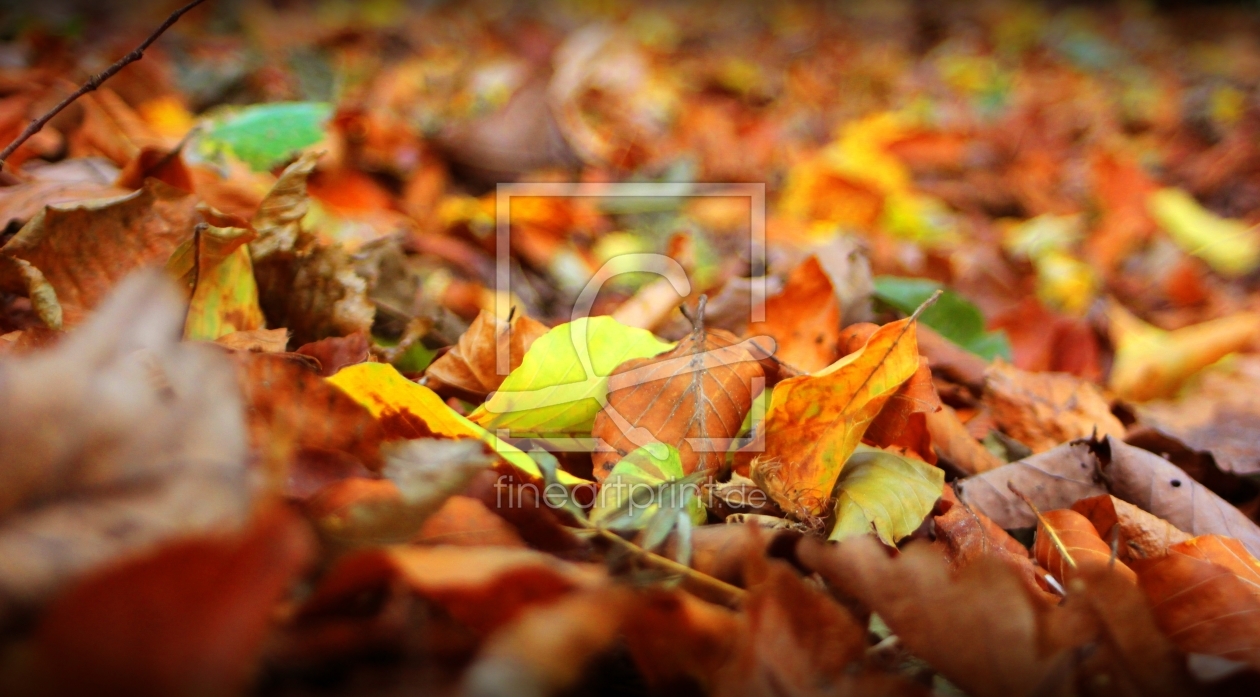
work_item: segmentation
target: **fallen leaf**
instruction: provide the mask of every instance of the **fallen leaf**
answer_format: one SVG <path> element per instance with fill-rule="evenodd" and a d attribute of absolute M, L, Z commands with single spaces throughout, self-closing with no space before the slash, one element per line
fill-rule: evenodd
<path fill-rule="evenodd" d="M 1260 332 L 1260 314 L 1245 312 L 1222 317 L 1171 331 L 1165 331 L 1142 322 L 1117 303 L 1108 304 L 1107 315 L 1116 352 L 1108 387 L 1120 397 L 1137 402 L 1173 396 L 1191 376 L 1225 356 L 1251 344 Z"/>
<path fill-rule="evenodd" d="M 14 223 L 26 223 L 47 206 L 68 204 L 97 199 L 114 199 L 131 193 L 126 189 L 92 179 L 42 179 L 0 188 L 0 230 Z"/>
<path fill-rule="evenodd" d="M 638 448 L 654 443 L 663 443 L 679 450 L 683 473 L 702 471 L 711 477 L 724 466 L 725 458 L 764 382 L 764 372 L 746 343 L 723 330 L 706 330 L 703 323 L 704 301 L 697 308 L 692 332 L 669 351 L 653 358 L 633 359 L 617 367 L 609 377 L 607 402 L 593 421 L 591 436 L 604 441 L 610 450 L 600 450 L 592 454 L 596 479 L 604 482 L 616 462 Z"/>
<path fill-rule="evenodd" d="M 1187 192 L 1174 188 L 1164 188 L 1151 193 L 1147 200 L 1148 211 L 1163 230 L 1185 251 L 1204 260 L 1215 270 L 1229 277 L 1242 276 L 1255 268 L 1260 261 L 1260 240 L 1246 223 L 1219 217 L 1203 207 Z"/>
<path fill-rule="evenodd" d="M 299 347 L 295 353 L 312 357 L 319 361 L 321 368 L 320 376 L 329 377 L 344 367 L 368 361 L 370 356 L 369 349 L 370 341 L 362 331 L 343 337 L 328 337 Z"/>
<path fill-rule="evenodd" d="M 1037 525 L 1033 512 L 1009 489 L 1010 484 L 1027 496 L 1041 511 L 1069 508 L 1078 500 L 1108 493 L 1099 474 L 1097 458 L 1087 443 L 1076 441 L 955 483 L 959 498 L 973 508 L 983 513 L 1004 529 L 1029 528 Z"/>
<path fill-rule="evenodd" d="M 894 545 L 918 529 L 929 515 L 940 496 L 944 480 L 944 472 L 938 468 L 915 459 L 860 445 L 844 466 L 837 481 L 834 496 L 836 500 L 835 517 L 828 539 L 837 540 L 868 534 L 873 530 L 885 544 Z"/>
<path fill-rule="evenodd" d="M 258 286 L 260 303 L 269 325 L 288 327 L 298 346 L 330 336 L 341 336 L 357 332 L 370 333 L 376 309 L 368 299 L 368 281 L 358 274 L 350 256 L 341 246 L 321 244 L 313 234 L 302 229 L 302 221 L 310 208 L 305 182 L 315 167 L 319 154 L 307 152 L 286 168 L 259 206 L 250 223 L 259 235 L 249 246 Z"/>
<path fill-rule="evenodd" d="M 0 439 L 6 453 L 0 471 L 0 583 L 0 622 L 16 607 L 33 605 L 88 569 L 129 554 L 142 553 L 167 540 L 184 535 L 231 530 L 245 522 L 253 492 L 245 467 L 248 454 L 241 399 L 230 363 L 214 347 L 178 343 L 184 314 L 177 289 L 157 272 L 147 271 L 125 280 L 89 320 L 51 348 L 20 357 L 0 357 L 0 398 L 6 406 L 6 418 L 0 421 Z"/>
<path fill-rule="evenodd" d="M 608 317 L 592 317 L 558 325 L 536 340 L 525 354 L 520 365 L 509 374 L 490 398 L 469 416 L 470 420 L 490 430 L 508 429 L 515 435 L 575 434 L 588 433 L 607 396 L 609 375 L 625 361 L 657 355 L 672 348 L 647 331 L 623 326 Z"/>
<path fill-rule="evenodd" d="M 1139 585 L 1149 599 L 1158 626 L 1183 652 L 1216 656 L 1246 663 L 1254 668 L 1260 664 L 1260 600 L 1239 577 L 1228 569 L 1205 560 L 1181 554 L 1170 554 L 1159 559 L 1134 561 Z"/>
<path fill-rule="evenodd" d="M 1229 570 L 1245 583 L 1252 594 L 1260 598 L 1260 561 L 1243 547 L 1239 541 L 1232 538 L 1208 534 L 1181 541 L 1169 547 L 1166 553 L 1183 555 L 1215 564 Z"/>
<path fill-rule="evenodd" d="M 378 363 L 360 363 L 343 369 L 326 380 L 339 388 L 365 407 L 381 422 L 387 438 L 414 438 L 433 435 L 449 438 L 472 438 L 486 443 L 496 455 L 532 477 L 542 476 L 538 467 L 528 455 L 453 410 L 429 389 L 406 379 L 391 365 Z M 561 478 L 570 484 L 582 481 L 561 472 Z"/>
<path fill-rule="evenodd" d="M 1100 461 L 1102 475 L 1110 492 L 1117 497 L 1134 504 L 1192 535 L 1216 534 L 1236 538 L 1254 555 L 1260 553 L 1260 528 L 1240 511 L 1171 463 L 1156 455 L 1129 445 L 1109 436 L 1094 447 Z"/>
<path fill-rule="evenodd" d="M 1118 558 L 1124 562 L 1144 558 L 1156 558 L 1166 555 L 1170 546 L 1188 540 L 1192 537 L 1164 520 L 1153 515 L 1130 503 L 1110 495 L 1105 495 L 1078 500 L 1071 509 L 1088 518 L 1102 540 L 1109 543 L 1113 539 L 1117 540 Z"/>
<path fill-rule="evenodd" d="M 989 361 L 999 357 L 1011 359 L 1011 348 L 1003 332 L 986 332 L 984 317 L 976 306 L 952 291 L 944 290 L 935 304 L 924 310 L 919 317 L 921 323 L 933 329 L 945 339 Z M 912 313 L 938 290 L 943 290 L 940 285 L 924 279 L 882 276 L 874 279 L 874 294 L 877 299 L 906 314 Z"/>
<path fill-rule="evenodd" d="M 517 311 L 508 322 L 498 320 L 493 313 L 482 311 L 451 349 L 432 363 L 425 371 L 426 378 L 437 381 L 433 388 L 440 390 L 440 384 L 463 390 L 469 395 L 480 399 L 500 388 L 508 374 L 519 367 L 525 355 L 534 342 L 548 331 L 548 327 Z M 498 370 L 499 353 L 506 350 L 508 373 L 500 374 Z"/>
<path fill-rule="evenodd" d="M 685 481 L 686 475 L 680 453 L 672 446 L 660 443 L 650 443 L 635 450 L 617 462 L 602 482 L 589 515 L 592 523 L 615 530 L 648 530 L 666 524 L 666 533 L 677 524 L 671 521 L 657 522 L 655 518 L 670 515 L 687 515 L 695 526 L 701 526 L 707 521 L 707 513 L 694 481 Z M 643 546 L 649 549 L 655 546 L 644 541 Z"/>
<path fill-rule="evenodd" d="M 315 554 L 314 538 L 299 517 L 278 506 L 260 513 L 249 528 L 233 536 L 197 537 L 172 542 L 144 555 L 123 561 L 91 573 L 52 603 L 35 632 L 34 649 L 35 670 L 43 687 L 56 694 L 106 693 L 161 696 L 176 694 L 229 695 L 246 689 L 257 671 L 260 656 L 278 605 Z"/>
<path fill-rule="evenodd" d="M 911 318 L 885 325 L 873 334 L 862 349 L 843 358 L 817 374 L 790 378 L 779 383 L 774 390 L 765 423 L 765 451 L 758 455 L 751 467 L 755 480 L 787 512 L 797 517 L 820 518 L 825 516 L 828 499 L 845 463 L 860 441 L 866 430 L 895 391 L 916 372 L 919 362 L 913 322 Z"/>
<path fill-rule="evenodd" d="M 247 245 L 255 236 L 254 231 L 239 227 L 217 227 L 213 225 L 200 225 L 188 246 L 195 261 L 196 271 L 192 273 L 193 289 L 185 325 L 185 338 L 196 340 L 214 340 L 232 332 L 257 330 L 264 328 L 264 320 L 258 299 L 258 289 L 254 279 L 252 263 Z M 171 255 L 173 259 L 181 255 L 182 246 Z M 195 251 L 190 249 L 193 244 L 198 245 Z"/>
<path fill-rule="evenodd" d="M 490 510 L 478 499 L 460 495 L 449 497 L 442 506 L 425 520 L 420 529 L 410 541 L 414 544 L 431 545 L 526 547 L 525 543 L 513 526 Z"/>
<path fill-rule="evenodd" d="M 1003 432 L 1028 446 L 1035 453 L 1045 452 L 1066 441 L 1098 434 L 1123 438 L 1126 429 L 1112 413 L 1105 395 L 1093 384 L 1064 373 L 1034 373 L 1021 370 L 999 359 L 993 363 L 986 372 L 984 403 L 998 426 Z"/>
<path fill-rule="evenodd" d="M 256 171 L 269 170 L 289 158 L 292 154 L 318 142 L 324 137 L 324 126 L 331 114 L 331 105 L 309 101 L 254 105 L 241 108 L 225 108 L 210 116 L 202 130 L 198 132 L 191 146 L 200 156 L 211 158 L 224 155 L 229 155 L 243 161 Z"/>
<path fill-rule="evenodd" d="M 764 312 L 767 321 L 750 323 L 744 336 L 766 335 L 773 338 L 776 346 L 775 357 L 784 362 L 805 372 L 813 372 L 824 368 L 840 357 L 837 348 L 840 332 L 840 305 L 829 278 L 816 256 L 810 256 L 790 273 L 781 292 L 766 299 Z"/>
<path fill-rule="evenodd" d="M 127 274 L 136 269 L 165 262 L 180 244 L 192 238 L 194 225 L 200 221 L 193 196 L 155 180 L 148 182 L 142 190 L 117 198 L 48 206 L 33 218 L 0 249 L 0 287 L 30 297 L 41 320 L 51 328 L 71 327 L 81 322 Z"/>
<path fill-rule="evenodd" d="M 998 468 L 1005 463 L 974 438 L 951 407 L 942 404 L 940 411 L 924 414 L 926 427 L 936 454 L 946 462 L 959 470 L 966 475 L 975 475 Z"/>
<path fill-rule="evenodd" d="M 1088 518 L 1070 508 L 1043 512 L 1038 521 L 1036 539 L 1032 552 L 1038 564 L 1050 572 L 1060 583 L 1065 584 L 1079 575 L 1090 571 L 1106 569 L 1132 581 L 1137 580 L 1132 570 L 1119 560 L 1113 558 L 1110 546 L 1101 537 Z"/>

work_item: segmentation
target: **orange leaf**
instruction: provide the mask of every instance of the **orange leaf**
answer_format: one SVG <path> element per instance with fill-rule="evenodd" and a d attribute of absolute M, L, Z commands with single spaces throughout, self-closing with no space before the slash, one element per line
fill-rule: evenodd
<path fill-rule="evenodd" d="M 817 371 L 829 365 L 839 357 L 837 349 L 840 333 L 840 307 L 831 282 L 815 256 L 811 256 L 792 271 L 782 292 L 766 300 L 765 307 L 766 321 L 749 325 L 745 336 L 769 335 L 777 343 L 776 358 L 806 372 Z"/>
<path fill-rule="evenodd" d="M 1063 583 L 1090 568 L 1105 568 L 1114 563 L 1115 572 L 1131 580 L 1136 580 L 1133 571 L 1119 560 L 1112 561 L 1111 547 L 1101 538 L 1089 519 L 1073 510 L 1062 509 L 1043 513 L 1040 517 L 1033 552 L 1034 558 L 1059 581 Z"/>
<path fill-rule="evenodd" d="M 1252 594 L 1260 598 L 1260 561 L 1250 554 L 1237 539 L 1215 535 L 1202 535 L 1168 547 L 1168 554 L 1178 554 L 1214 563 L 1229 570 L 1245 583 Z"/>

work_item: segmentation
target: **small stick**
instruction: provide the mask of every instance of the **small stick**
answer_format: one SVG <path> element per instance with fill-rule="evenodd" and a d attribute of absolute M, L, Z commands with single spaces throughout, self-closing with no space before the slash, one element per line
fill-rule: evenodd
<path fill-rule="evenodd" d="M 0 154 L 0 167 L 4 166 L 8 159 L 21 145 L 38 132 L 53 118 L 81 96 L 99 88 L 101 84 L 130 63 L 140 60 L 149 46 L 186 13 L 206 0 L 192 0 L 192 2 L 175 11 L 151 34 L 137 47 L 100 73 L 91 77 L 88 81 L 42 116 L 33 120 Z"/>
<path fill-rule="evenodd" d="M 658 566 L 682 575 L 694 582 L 731 598 L 737 603 L 742 602 L 748 594 L 745 590 L 668 558 L 645 549 L 632 542 L 624 539 L 612 532 L 602 528 L 594 528 L 597 535 L 626 549 L 632 553 Z"/>

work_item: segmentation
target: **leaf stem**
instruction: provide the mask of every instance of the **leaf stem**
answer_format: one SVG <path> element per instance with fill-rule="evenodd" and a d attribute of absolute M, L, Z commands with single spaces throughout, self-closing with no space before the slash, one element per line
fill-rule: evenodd
<path fill-rule="evenodd" d="M 1062 557 L 1072 569 L 1076 569 L 1077 565 L 1074 559 L 1054 529 L 1031 500 L 1031 499 L 1017 489 L 1013 483 L 1008 482 L 1008 488 L 1030 508 L 1042 528 L 1045 529 L 1052 542 Z"/>
<path fill-rule="evenodd" d="M 730 598 L 736 603 L 742 603 L 747 595 L 747 591 L 673 560 L 645 549 L 632 542 L 627 540 L 604 528 L 590 528 L 597 535 L 658 566 L 679 574 L 696 583 Z"/>

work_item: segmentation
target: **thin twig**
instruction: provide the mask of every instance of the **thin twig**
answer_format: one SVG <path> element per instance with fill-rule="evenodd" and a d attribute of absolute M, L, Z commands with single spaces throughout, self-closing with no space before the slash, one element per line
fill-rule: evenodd
<path fill-rule="evenodd" d="M 606 529 L 600 528 L 593 528 L 597 535 L 626 549 L 632 553 L 647 560 L 653 564 L 684 576 L 694 582 L 731 598 L 737 602 L 742 602 L 748 594 L 745 590 L 673 560 L 645 549 L 625 539 Z"/>
<path fill-rule="evenodd" d="M 0 154 L 0 167 L 3 167 L 9 158 L 21 145 L 38 132 L 55 116 L 80 97 L 99 88 L 104 82 L 130 63 L 140 60 L 149 46 L 186 13 L 206 0 L 195 0 L 172 13 L 164 22 L 137 47 L 100 73 L 91 77 L 82 86 L 40 117 L 33 120 Z"/>

